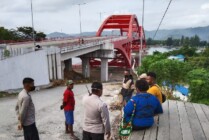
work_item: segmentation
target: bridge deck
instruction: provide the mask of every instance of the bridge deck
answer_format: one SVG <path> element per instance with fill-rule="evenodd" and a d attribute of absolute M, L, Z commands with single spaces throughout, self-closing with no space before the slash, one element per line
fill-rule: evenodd
<path fill-rule="evenodd" d="M 130 139 L 131 140 L 209 140 L 209 106 L 198 104 L 186 102 L 186 103 L 178 101 L 165 101 L 167 102 L 163 103 L 164 114 L 160 115 L 160 116 L 155 118 L 156 122 L 152 128 L 146 130 L 136 131 L 132 132 Z"/>

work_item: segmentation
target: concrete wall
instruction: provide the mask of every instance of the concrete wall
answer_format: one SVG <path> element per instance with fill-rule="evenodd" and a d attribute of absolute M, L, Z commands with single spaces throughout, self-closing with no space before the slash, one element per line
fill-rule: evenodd
<path fill-rule="evenodd" d="M 0 61 L 0 91 L 12 89 L 15 89 L 22 88 L 22 81 L 24 77 L 30 77 L 34 79 L 35 81 L 35 85 L 37 86 L 49 84 L 49 74 L 48 69 L 47 54 L 45 50 L 41 50 L 39 51 L 33 52 L 19 56 L 14 57 L 3 60 Z"/>

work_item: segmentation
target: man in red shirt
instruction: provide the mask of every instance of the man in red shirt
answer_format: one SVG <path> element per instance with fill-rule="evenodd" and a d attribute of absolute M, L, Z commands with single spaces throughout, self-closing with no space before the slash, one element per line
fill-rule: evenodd
<path fill-rule="evenodd" d="M 66 121 L 65 122 L 66 129 L 66 133 L 70 133 L 71 138 L 74 140 L 78 139 L 74 134 L 73 130 L 74 118 L 74 109 L 75 103 L 74 94 L 72 90 L 74 86 L 74 82 L 72 80 L 68 80 L 70 81 L 67 81 L 66 86 L 67 84 L 67 88 L 64 93 L 63 103 L 60 108 L 62 109 L 60 110 L 64 109 L 65 117 Z"/>

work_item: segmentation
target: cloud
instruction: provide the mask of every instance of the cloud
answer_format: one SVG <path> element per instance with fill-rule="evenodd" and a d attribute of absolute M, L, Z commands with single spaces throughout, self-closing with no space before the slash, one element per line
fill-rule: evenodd
<path fill-rule="evenodd" d="M 201 7 L 201 9 L 206 10 L 208 10 L 209 8 L 209 3 L 205 3 L 207 4 L 203 4 Z"/>
<path fill-rule="evenodd" d="M 78 3 L 86 3 L 86 5 L 81 6 L 82 22 L 82 27 L 83 31 L 97 31 L 100 25 L 101 25 L 99 12 L 102 12 L 102 21 L 110 15 L 115 14 L 136 14 L 138 18 L 139 24 L 141 24 L 142 6 L 142 1 L 115 0 L 33 0 L 34 16 L 35 29 L 41 31 L 48 33 L 56 31 L 61 31 L 68 33 L 79 33 L 79 22 Z M 172 3 L 164 20 L 162 24 L 161 29 L 181 28 L 188 27 L 192 27 L 209 25 L 209 13 L 207 9 L 209 9 L 209 5 L 208 0 L 176 0 L 172 2 Z M 0 26 L 4 26 L 7 28 L 15 28 L 19 26 L 31 26 L 30 0 L 1 0 L 0 5 L 0 15 L 1 19 L 0 22 Z M 145 0 L 145 17 L 144 26 L 146 30 L 155 30 L 159 23 L 168 4 L 169 0 Z"/>

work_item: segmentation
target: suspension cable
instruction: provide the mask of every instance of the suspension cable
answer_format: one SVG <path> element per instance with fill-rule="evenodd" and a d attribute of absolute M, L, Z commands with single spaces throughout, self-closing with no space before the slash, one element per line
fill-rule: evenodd
<path fill-rule="evenodd" d="M 163 16 L 160 22 L 160 24 L 159 24 L 157 29 L 153 37 L 153 41 L 155 37 L 156 37 L 157 33 L 158 32 L 161 25 L 168 10 L 172 1 L 173 0 L 170 0 L 170 1 Z"/>

